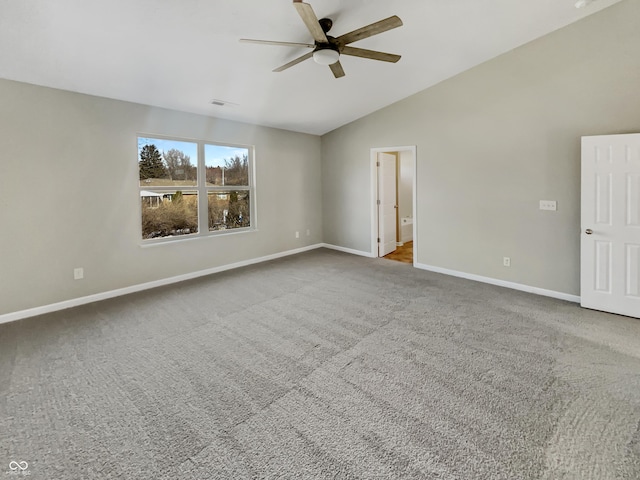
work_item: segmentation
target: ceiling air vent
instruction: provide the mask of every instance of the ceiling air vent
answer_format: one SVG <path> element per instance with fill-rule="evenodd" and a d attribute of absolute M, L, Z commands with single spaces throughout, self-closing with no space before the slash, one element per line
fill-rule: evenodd
<path fill-rule="evenodd" d="M 218 99 L 212 99 L 210 102 L 210 104 L 217 106 L 238 106 L 238 104 L 229 101 Z"/>

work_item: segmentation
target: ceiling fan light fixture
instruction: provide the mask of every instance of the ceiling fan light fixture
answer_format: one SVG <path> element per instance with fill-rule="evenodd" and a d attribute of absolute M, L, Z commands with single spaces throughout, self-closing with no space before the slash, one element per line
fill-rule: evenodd
<path fill-rule="evenodd" d="M 323 49 L 319 49 L 313 52 L 313 58 L 315 62 L 321 65 L 331 65 L 337 62 L 340 56 L 339 52 L 333 49 L 329 48 L 325 48 Z"/>

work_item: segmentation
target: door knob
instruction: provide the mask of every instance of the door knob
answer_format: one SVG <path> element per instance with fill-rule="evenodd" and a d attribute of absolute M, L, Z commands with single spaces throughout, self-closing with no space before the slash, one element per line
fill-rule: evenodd
<path fill-rule="evenodd" d="M 585 232 L 587 235 L 591 235 L 593 232 L 593 230 L 591 229 L 586 229 Z"/>

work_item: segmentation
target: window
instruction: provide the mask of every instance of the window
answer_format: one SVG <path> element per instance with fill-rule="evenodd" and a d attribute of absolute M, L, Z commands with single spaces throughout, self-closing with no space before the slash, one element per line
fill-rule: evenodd
<path fill-rule="evenodd" d="M 206 235 L 216 232 L 251 228 L 253 190 L 252 169 L 253 163 L 252 148 L 244 146 L 221 145 L 213 143 L 162 138 L 138 137 L 138 162 L 141 209 L 142 239 L 149 240 L 170 237 Z"/>
<path fill-rule="evenodd" d="M 205 158 L 208 217 L 208 231 L 222 230 L 232 228 L 242 228 L 250 226 L 250 197 L 249 150 L 245 148 L 241 148 L 209 144 L 204 144 L 204 150 Z"/>

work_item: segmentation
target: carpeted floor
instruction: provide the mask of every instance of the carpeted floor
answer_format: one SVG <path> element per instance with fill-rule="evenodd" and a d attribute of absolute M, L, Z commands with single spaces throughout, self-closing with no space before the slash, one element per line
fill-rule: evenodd
<path fill-rule="evenodd" d="M 640 320 L 581 309 L 575 304 L 413 269 L 402 263 L 359 257 L 322 249 L 250 267 L 0 326 L 0 477 L 26 465 L 31 479 L 504 479 L 640 479 Z"/>

